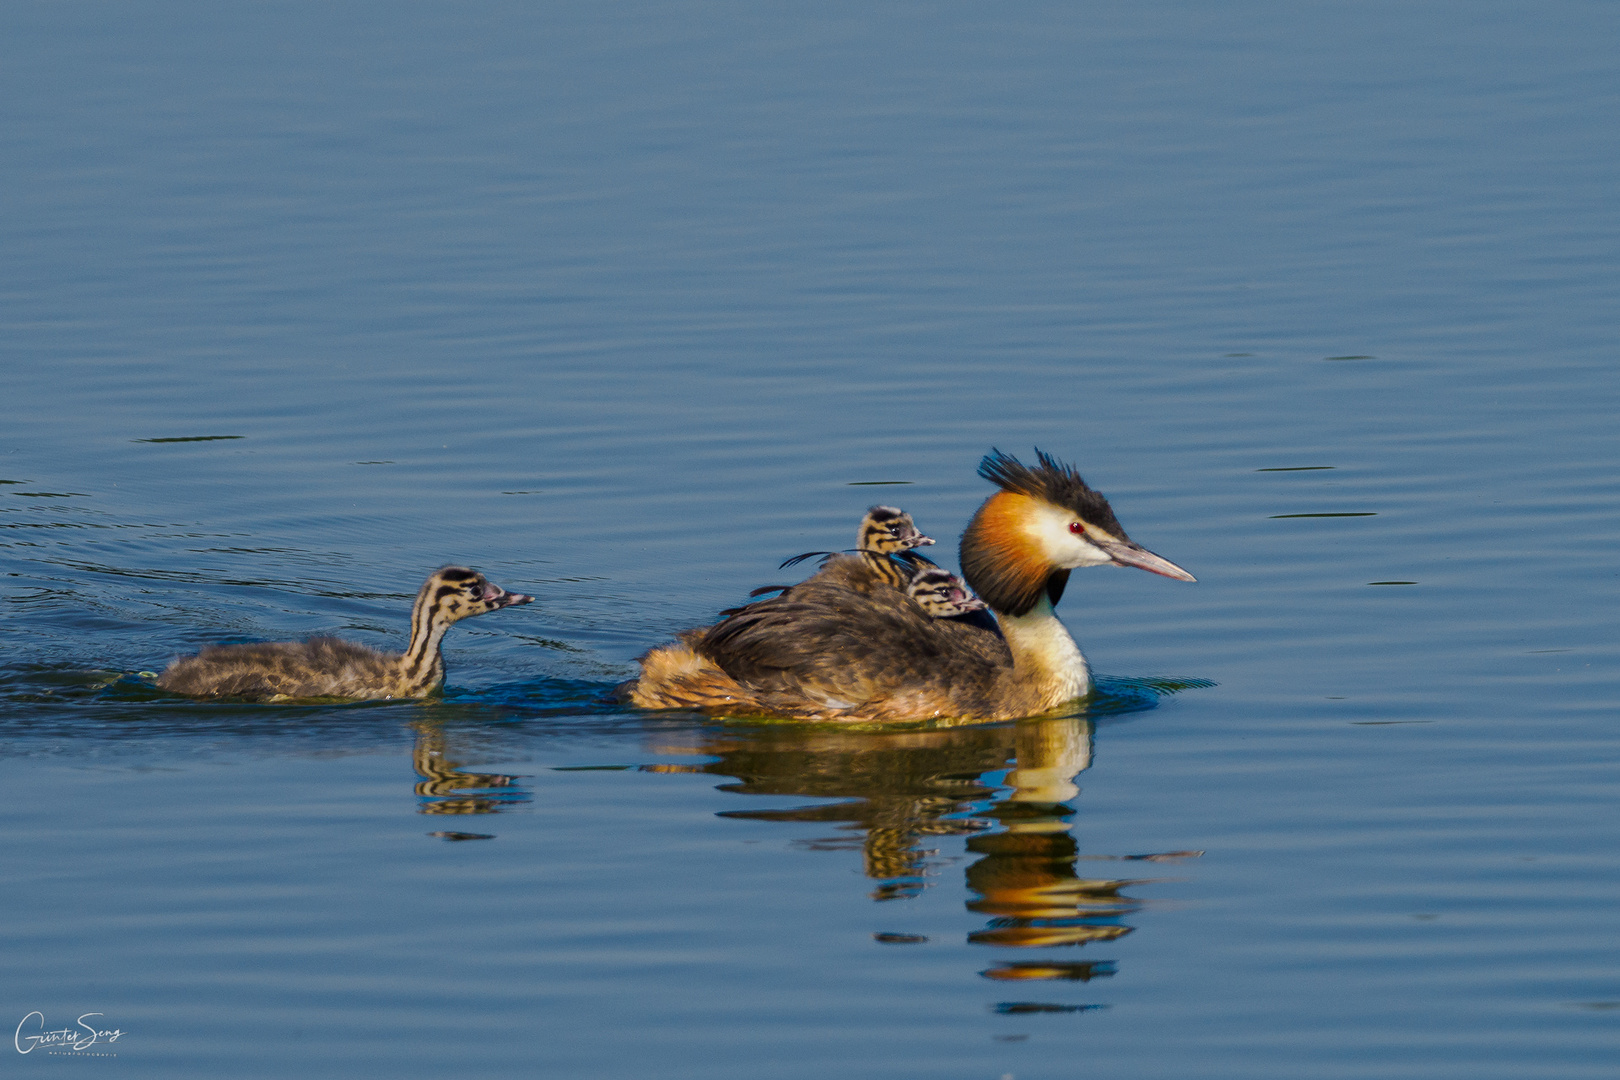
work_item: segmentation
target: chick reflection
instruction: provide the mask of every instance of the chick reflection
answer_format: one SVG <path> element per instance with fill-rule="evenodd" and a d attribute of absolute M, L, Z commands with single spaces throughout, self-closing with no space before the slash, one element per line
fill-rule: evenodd
<path fill-rule="evenodd" d="M 528 800 L 528 793 L 516 788 L 518 776 L 465 772 L 449 756 L 448 741 L 444 729 L 437 724 L 420 723 L 413 725 L 416 735 L 412 757 L 413 767 L 420 779 L 414 789 L 419 801 L 418 813 L 437 815 L 460 815 L 496 813 L 509 804 Z"/>

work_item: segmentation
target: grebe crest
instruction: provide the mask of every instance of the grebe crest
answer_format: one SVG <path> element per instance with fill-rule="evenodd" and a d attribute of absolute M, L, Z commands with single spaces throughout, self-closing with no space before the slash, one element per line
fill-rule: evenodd
<path fill-rule="evenodd" d="M 963 574 L 976 592 L 995 610 L 1011 616 L 1023 616 L 1035 608 L 1044 594 L 1051 605 L 1060 599 L 1072 568 L 1108 564 L 1132 566 L 1179 580 L 1194 581 L 1193 575 L 1130 541 L 1104 496 L 1088 486 L 1074 468 L 1037 449 L 1039 467 L 1032 468 L 994 448 L 980 463 L 978 474 L 1002 488 L 981 505 L 962 536 L 960 551 Z"/>

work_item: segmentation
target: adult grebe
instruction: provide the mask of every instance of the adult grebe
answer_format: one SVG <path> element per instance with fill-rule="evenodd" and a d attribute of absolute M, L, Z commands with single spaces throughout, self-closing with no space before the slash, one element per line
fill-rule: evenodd
<path fill-rule="evenodd" d="M 442 685 L 445 671 L 439 643 L 450 626 L 461 619 L 533 601 L 531 596 L 508 592 L 469 568 L 450 566 L 437 571 L 421 586 L 412 611 L 411 638 L 405 653 L 382 652 L 336 638 L 313 638 L 306 641 L 212 646 L 197 655 L 174 660 L 156 681 L 159 688 L 190 696 L 245 698 L 259 700 L 328 697 L 359 699 L 420 698 Z"/>
<path fill-rule="evenodd" d="M 995 449 L 980 463 L 979 474 L 1001 488 L 980 506 L 961 538 L 960 557 L 965 579 L 993 611 L 1000 634 L 963 619 L 933 618 L 860 558 L 837 558 L 785 594 L 749 604 L 712 627 L 684 632 L 677 641 L 643 655 L 641 676 L 622 688 L 628 700 L 640 706 L 832 720 L 923 719 L 937 717 L 1009 719 L 1043 712 L 1090 693 L 1089 666 L 1053 609 L 1074 567 L 1109 564 L 1131 566 L 1180 580 L 1194 581 L 1192 574 L 1129 540 L 1103 496 L 1086 485 L 1074 469 L 1037 450 L 1039 465 L 1032 468 Z"/>

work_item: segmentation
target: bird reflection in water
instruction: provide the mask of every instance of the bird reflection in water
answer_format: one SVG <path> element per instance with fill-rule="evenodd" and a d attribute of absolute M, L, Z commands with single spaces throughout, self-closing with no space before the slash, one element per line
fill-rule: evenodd
<path fill-rule="evenodd" d="M 1134 932 L 1127 919 L 1146 904 L 1126 891 L 1154 878 L 1082 876 L 1076 868 L 1101 862 L 1166 863 L 1202 855 L 1195 850 L 1139 855 L 1082 855 L 1071 831 L 1077 776 L 1091 765 L 1094 724 L 1082 716 L 922 730 L 884 731 L 839 729 L 821 725 L 728 725 L 656 731 L 648 747 L 654 754 L 708 757 L 705 763 L 592 766 L 645 773 L 701 773 L 729 779 L 717 789 L 741 795 L 798 796 L 817 801 L 793 809 L 725 810 L 719 816 L 746 821 L 826 823 L 834 832 L 794 842 L 805 850 L 858 852 L 876 902 L 916 896 L 961 858 L 940 854 L 936 838 L 963 835 L 968 856 L 966 908 L 986 920 L 967 934 L 967 942 L 1000 950 L 1055 949 L 1111 941 Z M 443 815 L 491 814 L 530 798 L 515 776 L 465 771 L 451 758 L 442 724 L 419 723 L 413 755 L 421 813 Z M 998 983 L 1086 983 L 1115 974 L 1114 961 L 1023 953 L 997 956 L 979 975 Z M 1002 1015 L 1087 1012 L 1099 1005 L 1003 1000 L 991 1008 Z M 929 941 L 925 935 L 886 932 L 873 935 L 884 946 L 912 947 Z M 488 834 L 439 832 L 446 839 L 482 838 Z M 459 738 L 477 736 L 461 728 Z"/>
<path fill-rule="evenodd" d="M 703 767 L 705 772 L 734 777 L 739 782 L 720 786 L 720 790 L 744 794 L 791 795 L 848 800 L 790 809 L 724 811 L 720 816 L 745 820 L 837 823 L 838 834 L 798 841 L 796 845 L 811 850 L 859 849 L 865 874 L 876 883 L 871 897 L 882 902 L 917 895 L 943 864 L 937 849 L 927 846 L 928 838 L 979 833 L 993 827 L 993 822 L 974 814 L 998 793 L 980 777 L 1005 767 L 1010 747 L 1011 728 L 980 727 L 893 733 L 776 728 L 711 732 L 687 752 L 712 754 L 719 759 Z"/>
<path fill-rule="evenodd" d="M 844 732 L 825 728 L 736 726 L 694 733 L 691 743 L 660 737 L 656 751 L 714 756 L 700 771 L 736 778 L 719 789 L 746 795 L 792 795 L 841 800 L 788 809 L 724 811 L 722 817 L 760 821 L 837 823 L 837 834 L 797 842 L 809 850 L 859 850 L 875 901 L 912 897 L 930 885 L 947 863 L 929 839 L 961 834 L 974 861 L 967 867 L 968 909 L 989 919 L 967 937 L 973 944 L 1020 949 L 1077 946 L 1113 940 L 1133 932 L 1125 919 L 1145 903 L 1124 891 L 1151 878 L 1082 877 L 1075 867 L 1082 857 L 1070 828 L 1078 774 L 1090 766 L 1094 725 L 1086 718 L 1031 719 L 1014 724 L 900 732 Z M 1115 973 L 1111 961 L 1055 961 L 1001 963 L 981 973 L 995 981 L 1057 980 L 1082 982 Z M 1105 856 L 1101 858 L 1162 861 L 1195 856 L 1200 852 L 1175 852 L 1149 856 Z M 889 934 L 877 938 L 889 945 L 909 936 Z M 994 778 L 1011 764 L 1001 785 Z"/>
<path fill-rule="evenodd" d="M 1034 721 L 1015 727 L 1014 767 L 1006 776 L 1008 791 L 987 814 L 1003 826 L 1001 831 L 976 835 L 967 840 L 968 851 L 983 856 L 967 868 L 967 884 L 979 897 L 968 902 L 968 910 L 993 917 L 988 926 L 969 935 L 970 943 L 1018 947 L 1071 946 L 1116 939 L 1133 931 L 1120 920 L 1142 905 L 1120 891 L 1138 880 L 1079 877 L 1074 866 L 1080 851 L 1068 825 L 1075 812 L 1068 802 L 1080 793 L 1072 779 L 1090 765 L 1092 738 L 1090 721 Z"/>
<path fill-rule="evenodd" d="M 445 730 L 440 724 L 425 722 L 413 725 L 416 733 L 412 756 L 413 767 L 419 778 L 414 789 L 419 801 L 418 812 L 431 815 L 466 815 L 495 813 L 516 803 L 529 801 L 531 795 L 516 786 L 520 778 L 512 775 L 465 772 L 458 763 L 449 758 Z M 450 840 L 489 838 L 483 833 L 441 832 L 432 834 Z"/>

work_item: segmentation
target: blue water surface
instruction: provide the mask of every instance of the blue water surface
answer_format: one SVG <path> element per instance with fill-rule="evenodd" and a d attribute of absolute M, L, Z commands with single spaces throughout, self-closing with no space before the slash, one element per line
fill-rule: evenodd
<path fill-rule="evenodd" d="M 1620 9 L 1605 3 L 1052 4 L 308 4 L 17 3 L 0 11 L 0 748 L 7 872 L 0 880 L 0 1008 L 12 1071 L 165 1077 L 440 1076 L 469 1070 L 569 1077 L 1455 1078 L 1612 1077 L 1620 1052 L 1620 784 L 1616 784 L 1620 491 L 1614 298 L 1620 285 Z M 870 503 L 909 509 L 943 554 L 988 489 L 974 468 L 990 447 L 1074 461 L 1138 541 L 1193 571 L 1198 585 L 1103 569 L 1077 572 L 1059 610 L 1104 679 L 1088 706 L 1017 724 L 848 729 L 624 710 L 607 696 L 640 653 L 774 582 L 787 555 L 846 545 Z M 422 577 L 454 560 L 539 599 L 453 630 L 445 695 L 429 703 L 208 705 L 160 693 L 143 674 L 206 644 L 332 634 L 397 649 Z M 92 1012 L 98 1041 L 67 1052 L 42 1038 Z"/>

